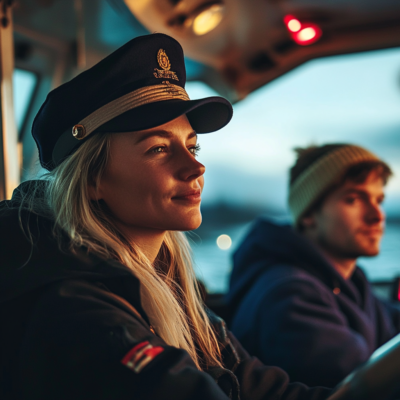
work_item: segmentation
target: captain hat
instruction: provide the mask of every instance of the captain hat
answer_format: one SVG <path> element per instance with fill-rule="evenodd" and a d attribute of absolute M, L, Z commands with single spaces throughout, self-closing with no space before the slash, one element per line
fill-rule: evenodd
<path fill-rule="evenodd" d="M 95 134 L 101 132 L 124 132 L 144 130 L 164 124 L 180 116 L 185 114 L 196 133 L 209 133 L 222 128 L 231 120 L 233 111 L 231 104 L 224 98 L 215 96 L 191 101 L 185 89 L 186 75 L 183 51 L 179 43 L 170 36 L 158 33 L 138 37 L 130 41 L 94 66 L 49 93 L 33 122 L 32 133 L 38 147 L 40 163 L 45 169 L 52 170 L 68 156 L 74 152 L 87 140 Z"/>

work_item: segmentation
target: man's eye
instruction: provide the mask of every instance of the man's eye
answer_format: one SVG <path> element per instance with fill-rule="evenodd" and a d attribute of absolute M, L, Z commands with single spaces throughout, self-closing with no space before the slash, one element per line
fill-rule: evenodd
<path fill-rule="evenodd" d="M 190 148 L 189 149 L 190 152 L 195 156 L 197 156 L 201 148 L 199 144 L 196 144 L 196 145 Z"/>
<path fill-rule="evenodd" d="M 346 199 L 345 197 L 345 202 L 348 204 L 353 204 L 356 200 L 358 198 L 354 197 L 347 197 Z"/>

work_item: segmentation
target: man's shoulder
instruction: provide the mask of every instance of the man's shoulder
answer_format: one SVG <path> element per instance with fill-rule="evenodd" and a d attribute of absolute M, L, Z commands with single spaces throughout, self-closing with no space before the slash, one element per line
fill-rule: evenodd
<path fill-rule="evenodd" d="M 311 272 L 303 268 L 299 265 L 292 263 L 277 263 L 265 270 L 263 274 L 263 278 L 271 281 L 271 283 L 278 284 L 298 284 L 307 283 L 317 285 L 323 285 L 322 281 L 315 275 Z"/>
<path fill-rule="evenodd" d="M 264 296 L 265 298 L 278 296 L 302 297 L 323 299 L 329 302 L 333 299 L 332 289 L 316 276 L 310 272 L 298 266 L 290 264 L 277 264 L 265 271 L 257 282 L 256 285 L 263 289 Z"/>

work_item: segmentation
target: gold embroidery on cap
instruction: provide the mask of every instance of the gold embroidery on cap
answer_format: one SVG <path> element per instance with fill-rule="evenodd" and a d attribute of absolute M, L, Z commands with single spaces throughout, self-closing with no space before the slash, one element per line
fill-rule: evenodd
<path fill-rule="evenodd" d="M 157 56 L 157 60 L 162 70 L 155 68 L 153 69 L 155 70 L 154 75 L 156 78 L 173 79 L 179 81 L 179 80 L 175 72 L 171 71 L 170 72 L 171 64 L 168 57 L 166 53 L 163 49 L 159 49 Z"/>
<path fill-rule="evenodd" d="M 86 130 L 84 126 L 79 124 L 75 125 L 74 125 L 72 129 L 72 134 L 75 138 L 79 140 L 83 139 L 86 135 Z"/>
<path fill-rule="evenodd" d="M 160 66 L 163 70 L 170 70 L 171 65 L 168 57 L 166 53 L 163 49 L 158 50 L 157 59 Z"/>
<path fill-rule="evenodd" d="M 180 94 L 176 86 L 177 85 L 172 84 L 168 81 L 162 81 L 163 84 L 166 85 L 166 89 L 165 90 L 166 92 L 173 96 L 178 96 Z"/>

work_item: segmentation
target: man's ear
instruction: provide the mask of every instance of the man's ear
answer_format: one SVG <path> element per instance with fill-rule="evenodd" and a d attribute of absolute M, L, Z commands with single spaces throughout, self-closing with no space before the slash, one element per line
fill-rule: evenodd
<path fill-rule="evenodd" d="M 316 226 L 316 220 L 315 213 L 313 212 L 307 214 L 300 219 L 300 223 L 303 228 L 307 230 L 312 229 Z"/>

